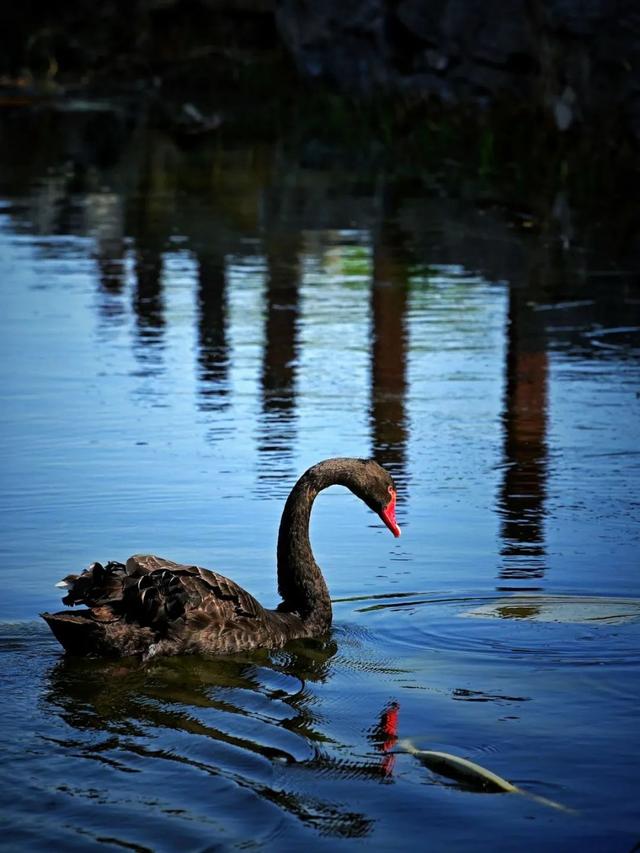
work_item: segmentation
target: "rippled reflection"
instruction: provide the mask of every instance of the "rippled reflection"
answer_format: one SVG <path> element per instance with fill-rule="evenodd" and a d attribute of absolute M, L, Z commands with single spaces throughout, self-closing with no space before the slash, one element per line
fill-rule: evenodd
<path fill-rule="evenodd" d="M 98 269 L 98 314 L 107 336 L 113 327 L 119 326 L 126 318 L 126 308 L 124 297 L 126 286 L 126 256 L 127 250 L 124 232 L 124 214 L 122 208 L 123 202 L 119 194 L 103 193 L 90 197 L 90 209 L 92 217 L 91 231 L 94 235 L 95 244 L 94 253 Z"/>
<path fill-rule="evenodd" d="M 389 772 L 389 756 L 352 762 L 337 761 L 323 749 L 326 741 L 337 747 L 324 731 L 324 721 L 314 710 L 314 698 L 307 685 L 328 680 L 337 644 L 308 641 L 273 655 L 262 653 L 223 659 L 170 659 L 143 666 L 130 660 L 114 663 L 65 659 L 50 671 L 48 690 L 42 702 L 56 711 L 71 730 L 71 736 L 52 739 L 58 747 L 84 759 L 101 763 L 122 774 L 138 774 L 141 760 L 148 773 L 166 763 L 175 763 L 220 780 L 238 795 L 237 809 L 254 794 L 267 806 L 285 812 L 329 835 L 352 837 L 367 835 L 373 824 L 372 818 L 317 794 L 314 780 L 318 773 L 380 778 Z M 269 826 L 255 826 L 258 837 L 277 825 L 277 816 L 259 809 L 243 816 L 247 826 L 267 816 Z M 117 792 L 101 791 L 104 807 L 112 809 L 128 787 L 123 776 Z M 290 786 L 278 781 L 278 765 L 300 768 Z M 197 796 L 183 816 L 207 800 Z M 61 786 L 60 791 L 74 797 L 74 786 Z M 153 808 L 161 818 L 159 803 Z"/>
<path fill-rule="evenodd" d="M 141 245 L 139 240 L 135 253 L 134 275 L 135 279 L 135 287 L 133 299 L 133 308 L 137 323 L 138 344 L 135 351 L 146 361 L 149 352 L 154 352 L 153 348 L 162 342 L 162 335 L 165 324 L 162 285 L 163 265 L 162 256 L 157 248 Z"/>
<path fill-rule="evenodd" d="M 406 459 L 408 435 L 406 410 L 408 333 L 406 323 L 408 296 L 408 268 L 410 257 L 403 234 L 390 220 L 384 218 L 374 240 L 371 304 L 372 315 L 371 394 L 372 455 L 391 472 L 401 486 L 406 482 Z"/>
<path fill-rule="evenodd" d="M 261 458 L 259 478 L 268 492 L 291 480 L 295 473 L 292 469 L 293 452 L 296 438 L 296 374 L 298 353 L 300 264 L 301 243 L 299 234 L 270 233 L 266 238 L 266 278 L 264 343 L 261 375 L 262 411 L 259 428 L 258 448 Z"/>
<path fill-rule="evenodd" d="M 507 341 L 505 408 L 503 416 L 504 432 L 504 475 L 500 493 L 499 506 L 502 522 L 501 534 L 502 540 L 500 577 L 509 579 L 538 578 L 543 577 L 546 566 L 544 525 L 547 469 L 547 392 L 548 358 L 544 333 L 538 318 L 524 302 L 522 294 L 512 287 L 509 297 Z"/>
<path fill-rule="evenodd" d="M 164 286 L 164 253 L 166 237 L 170 230 L 167 219 L 170 209 L 159 194 L 163 188 L 164 164 L 163 159 L 164 147 L 150 145 L 145 152 L 146 158 L 139 175 L 136 188 L 140 199 L 133 209 L 130 224 L 134 238 L 133 256 L 134 288 L 132 298 L 136 334 L 134 352 L 140 363 L 142 375 L 157 376 L 162 369 L 162 352 L 166 324 Z"/>
<path fill-rule="evenodd" d="M 226 268 L 224 256 L 213 251 L 202 250 L 197 256 L 198 341 L 198 354 L 200 407 L 205 411 L 216 412 L 227 406 L 229 359 L 227 289 Z"/>

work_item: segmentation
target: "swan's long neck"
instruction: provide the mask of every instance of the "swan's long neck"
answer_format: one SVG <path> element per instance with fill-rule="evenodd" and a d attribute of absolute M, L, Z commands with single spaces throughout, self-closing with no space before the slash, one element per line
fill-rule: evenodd
<path fill-rule="evenodd" d="M 320 569 L 314 559 L 309 539 L 309 525 L 311 509 L 316 496 L 323 489 L 336 483 L 351 488 L 353 481 L 352 460 L 332 459 L 315 465 L 302 475 L 294 487 L 284 507 L 279 530 L 277 553 L 278 569 L 278 590 L 283 599 L 280 610 L 298 613 L 304 619 L 328 628 L 331 623 L 332 612 L 329 592 Z"/>

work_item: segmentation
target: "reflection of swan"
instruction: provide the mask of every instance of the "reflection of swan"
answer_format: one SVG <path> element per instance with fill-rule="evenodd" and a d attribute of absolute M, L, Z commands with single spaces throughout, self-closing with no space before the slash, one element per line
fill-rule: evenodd
<path fill-rule="evenodd" d="M 385 777 L 391 777 L 395 764 L 395 754 L 393 750 L 397 742 L 398 716 L 400 707 L 399 703 L 393 701 L 382 710 L 378 723 L 369 731 L 369 738 L 383 754 L 381 765 L 382 772 Z"/>
<path fill-rule="evenodd" d="M 142 664 L 132 658 L 125 661 L 105 661 L 65 658 L 51 670 L 47 702 L 57 708 L 66 722 L 76 728 L 111 734 L 142 734 L 144 730 L 167 728 L 204 735 L 218 741 L 232 744 L 265 757 L 294 761 L 294 756 L 271 746 L 264 746 L 248 737 L 238 737 L 197 721 L 198 709 L 263 719 L 260 734 L 273 734 L 272 723 L 289 731 L 303 731 L 306 740 L 322 742 L 325 737 L 315 730 L 316 721 L 309 707 L 307 683 L 326 681 L 337 646 L 334 641 L 307 640 L 292 643 L 286 651 L 270 653 L 263 650 L 252 652 L 251 656 L 161 658 Z M 274 711 L 285 712 L 281 720 Z"/>
<path fill-rule="evenodd" d="M 281 520 L 278 541 L 278 585 L 283 601 L 276 610 L 267 610 L 236 583 L 212 571 L 193 566 L 181 565 L 153 556 L 135 556 L 123 563 L 94 564 L 80 575 L 69 575 L 61 584 L 69 589 L 64 604 L 86 603 L 90 609 L 72 613 L 41 614 L 66 650 L 77 654 L 130 655 L 134 654 L 229 653 L 261 647 L 280 647 L 291 639 L 322 635 L 331 625 L 332 612 L 328 589 L 312 554 L 309 538 L 309 518 L 314 499 L 321 490 L 336 483 L 347 487 L 379 515 L 396 537 L 401 534 L 395 518 L 396 489 L 391 476 L 373 460 L 337 458 L 318 463 L 303 474 L 289 495 Z"/>
<path fill-rule="evenodd" d="M 143 770 L 146 779 L 173 780 L 162 784 L 155 799 L 145 806 L 145 819 L 165 818 L 163 809 L 171 809 L 178 819 L 202 821 L 200 815 L 212 790 L 239 808 L 248 808 L 256 821 L 256 834 L 276 832 L 285 814 L 330 836 L 359 837 L 369 833 L 373 822 L 366 815 L 325 800 L 318 794 L 317 773 L 334 768 L 324 757 L 323 744 L 332 739 L 322 729 L 309 683 L 329 679 L 337 645 L 332 641 L 312 639 L 292 642 L 286 650 L 213 658 L 187 657 L 156 658 L 142 665 L 136 659 L 109 662 L 66 657 L 51 669 L 43 703 L 67 724 L 56 726 L 56 744 L 66 755 L 105 765 L 120 775 L 118 785 L 105 786 L 103 794 L 108 804 L 119 803 L 131 774 Z M 219 782 L 203 785 L 198 779 L 199 773 Z M 212 819 L 224 813 L 224 806 L 213 807 Z M 184 791 L 190 796 L 188 805 L 183 802 Z"/>

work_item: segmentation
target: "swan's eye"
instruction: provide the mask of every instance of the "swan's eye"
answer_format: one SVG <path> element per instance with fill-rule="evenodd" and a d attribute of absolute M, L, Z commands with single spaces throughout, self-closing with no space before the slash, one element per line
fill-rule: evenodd
<path fill-rule="evenodd" d="M 386 507 L 395 506 L 397 494 L 394 486 L 389 485 L 387 488 L 387 492 L 390 498 L 386 503 Z"/>

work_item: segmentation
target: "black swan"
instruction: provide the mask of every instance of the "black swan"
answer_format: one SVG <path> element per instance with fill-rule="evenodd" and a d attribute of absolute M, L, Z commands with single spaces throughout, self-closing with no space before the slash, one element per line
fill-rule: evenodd
<path fill-rule="evenodd" d="M 331 600 L 322 574 L 314 559 L 309 540 L 310 514 L 315 497 L 322 490 L 334 484 L 344 485 L 376 512 L 396 537 L 401 534 L 395 518 L 396 488 L 391 476 L 373 460 L 332 458 L 312 466 L 299 479 L 286 501 L 280 524 L 277 549 L 278 590 L 283 600 L 275 610 L 264 609 L 252 596 L 233 581 L 213 571 L 148 555 L 133 555 L 126 563 L 110 562 L 105 566 L 95 562 L 79 575 L 68 575 L 59 585 L 69 590 L 62 602 L 67 605 L 84 604 L 90 609 L 41 614 L 62 646 L 73 655 L 124 655 L 224 654 L 264 647 L 278 648 L 291 639 L 321 635 L 330 628 L 332 617 Z"/>

